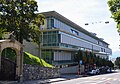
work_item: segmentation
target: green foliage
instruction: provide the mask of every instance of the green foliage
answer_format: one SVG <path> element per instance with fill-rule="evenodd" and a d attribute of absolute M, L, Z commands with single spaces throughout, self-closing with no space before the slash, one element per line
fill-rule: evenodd
<path fill-rule="evenodd" d="M 10 48 L 7 48 L 3 50 L 2 53 L 2 57 L 9 58 L 10 60 L 15 61 L 16 59 L 16 54 L 15 50 L 14 50 Z"/>
<path fill-rule="evenodd" d="M 36 17 L 34 21 L 32 21 L 32 23 L 30 27 L 32 27 L 30 28 L 35 30 L 33 31 L 32 29 L 31 33 L 32 31 L 31 35 L 32 41 L 38 45 L 39 45 L 41 41 L 41 37 L 42 33 L 40 30 L 41 29 L 37 27 L 42 27 L 40 26 L 45 24 L 45 16 L 44 16 L 41 14 L 36 14 Z M 34 26 L 34 24 L 35 24 L 35 25 Z"/>
<path fill-rule="evenodd" d="M 83 64 L 86 64 L 87 62 L 87 57 L 85 53 L 86 52 L 83 52 L 82 61 L 83 59 Z"/>
<path fill-rule="evenodd" d="M 55 68 L 53 66 L 47 63 L 42 59 L 41 60 L 43 61 L 40 61 L 40 59 L 38 57 L 26 52 L 24 54 L 24 64 L 26 64 L 37 65 L 41 66 Z"/>
<path fill-rule="evenodd" d="M 107 66 L 112 67 L 114 67 L 114 64 L 112 63 L 113 62 L 108 60 L 107 62 Z"/>
<path fill-rule="evenodd" d="M 36 65 L 40 65 L 41 63 L 39 60 L 39 58 L 30 54 L 26 52 L 24 54 L 24 64 L 29 64 Z"/>
<path fill-rule="evenodd" d="M 94 58 L 93 59 L 93 54 L 90 52 L 89 52 L 85 51 L 87 52 L 79 50 L 75 55 L 75 61 L 77 61 L 79 63 L 80 60 L 82 60 L 83 64 L 90 63 L 88 64 L 93 64 Z"/>
<path fill-rule="evenodd" d="M 112 17 L 115 21 L 116 23 L 117 21 L 117 26 L 119 33 L 120 31 L 120 0 L 109 0 L 108 3 L 112 16 Z"/>
<path fill-rule="evenodd" d="M 7 29 L 0 28 L 0 40 L 1 40 L 3 35 L 6 30 Z"/>
<path fill-rule="evenodd" d="M 41 66 L 54 68 L 55 67 L 51 65 L 46 62 L 42 59 L 41 59 L 38 57 L 26 52 L 24 52 L 24 64 L 38 65 Z M 16 61 L 16 54 L 15 50 L 14 50 L 10 48 L 5 48 L 7 49 L 4 49 L 2 53 L 2 57 L 8 58 L 9 59 L 13 61 Z"/>
<path fill-rule="evenodd" d="M 115 65 L 117 65 L 120 69 L 120 57 L 117 57 L 115 61 Z"/>
<path fill-rule="evenodd" d="M 76 62 L 77 60 L 78 64 L 81 59 L 84 65 L 88 64 L 91 65 L 97 64 L 95 65 L 98 67 L 107 66 L 112 67 L 115 65 L 110 61 L 106 59 L 103 59 L 98 56 L 97 56 L 93 53 L 92 52 L 84 51 L 79 50 L 75 55 L 75 60 Z"/>
<path fill-rule="evenodd" d="M 75 61 L 79 63 L 80 60 L 82 60 L 82 51 L 80 49 L 77 53 L 76 51 L 75 58 L 74 56 Z"/>
<path fill-rule="evenodd" d="M 114 65 L 110 60 L 99 58 L 101 57 L 96 57 L 96 66 L 99 67 L 105 66 L 114 67 Z"/>
<path fill-rule="evenodd" d="M 30 41 L 30 37 L 31 38 L 37 34 L 34 33 L 32 33 L 39 29 L 40 25 L 44 24 L 43 23 L 43 21 L 41 21 L 45 18 L 41 15 L 37 14 L 35 14 L 36 10 L 37 12 L 38 10 L 37 2 L 34 0 L 0 0 L 0 28 L 7 29 L 7 32 L 10 32 L 14 31 L 15 38 L 20 42 L 22 43 L 24 38 L 25 40 Z"/>

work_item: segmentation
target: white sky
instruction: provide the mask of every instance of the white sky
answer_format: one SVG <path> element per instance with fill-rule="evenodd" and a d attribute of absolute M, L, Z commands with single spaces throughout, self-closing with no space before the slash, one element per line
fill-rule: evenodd
<path fill-rule="evenodd" d="M 42 12 L 53 11 L 53 10 L 59 13 L 75 23 L 82 27 L 90 32 L 92 32 L 97 33 L 97 37 L 102 38 L 104 38 L 104 42 L 105 41 L 111 45 L 109 46 L 112 50 L 114 52 L 119 52 L 119 57 L 120 55 L 120 51 L 119 46 L 120 42 L 119 39 L 120 41 L 120 36 L 119 36 L 116 28 L 116 24 L 113 19 L 109 18 L 111 17 L 111 12 L 110 14 L 109 8 L 107 4 L 107 1 L 109 0 L 35 0 L 38 2 L 39 12 Z M 109 21 L 109 24 L 105 24 L 106 21 Z M 89 25 L 84 25 L 85 23 L 89 23 Z M 101 20 L 101 24 L 100 22 Z"/>

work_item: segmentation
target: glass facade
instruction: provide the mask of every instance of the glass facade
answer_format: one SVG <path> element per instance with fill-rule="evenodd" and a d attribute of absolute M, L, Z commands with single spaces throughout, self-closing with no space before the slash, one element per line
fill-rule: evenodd
<path fill-rule="evenodd" d="M 52 29 L 53 26 L 54 28 L 54 19 L 51 17 L 46 18 L 47 20 L 47 29 Z"/>
<path fill-rule="evenodd" d="M 100 46 L 101 45 L 97 45 L 88 41 L 82 39 L 78 37 L 65 33 L 58 30 L 50 30 L 52 31 L 47 31 L 43 32 L 43 46 L 46 47 L 56 47 L 65 48 L 77 50 L 83 47 L 84 48 L 89 50 L 97 51 L 106 52 L 106 49 L 105 48 Z M 104 50 L 101 50 L 102 47 Z M 94 50 L 93 49 L 94 46 Z"/>
<path fill-rule="evenodd" d="M 54 29 L 59 28 L 65 30 L 71 29 L 70 32 L 76 35 L 80 35 L 79 34 L 78 30 L 75 29 L 67 24 L 66 24 L 59 20 L 53 17 L 48 17 L 47 20 L 47 28 L 50 29 Z"/>
<path fill-rule="evenodd" d="M 78 47 L 73 45 L 62 43 L 60 43 L 60 47 L 71 48 L 78 49 Z"/>
<path fill-rule="evenodd" d="M 47 62 L 51 64 L 56 62 L 58 61 L 54 61 L 56 55 L 56 60 L 58 56 L 58 59 L 62 59 L 62 56 L 67 58 L 66 56 L 70 57 L 70 56 L 72 57 L 68 60 L 73 61 L 74 57 L 74 54 L 76 53 L 73 53 L 74 51 L 72 53 L 68 50 L 70 49 L 78 50 L 80 49 L 84 51 L 87 49 L 93 51 L 100 51 L 100 50 L 105 52 L 107 50 L 103 48 L 107 46 L 100 45 L 100 41 L 99 41 L 88 35 L 83 32 L 81 32 L 72 27 L 65 23 L 64 23 L 61 21 L 53 17 L 49 17 L 45 18 L 47 19 L 47 29 L 52 30 L 50 31 L 44 31 L 43 34 L 43 46 L 44 48 L 49 47 L 53 47 L 64 48 L 62 49 L 67 48 L 65 49 L 71 53 L 71 55 L 67 55 L 65 53 L 66 51 L 60 50 L 58 50 L 46 49 L 42 51 L 42 56 L 43 56 L 42 58 L 47 61 Z M 64 62 L 62 61 L 68 62 L 65 60 L 60 61 L 62 60 L 60 60 L 59 62 Z M 64 31 L 54 30 L 57 29 L 63 30 Z M 57 54 L 55 53 L 56 51 L 60 53 Z M 62 32 L 65 31 L 67 32 Z M 68 32 L 70 33 L 65 33 Z M 68 34 L 71 33 L 73 34 Z M 70 62 L 72 63 L 74 62 Z M 104 49 L 101 49 L 102 48 Z"/>
<path fill-rule="evenodd" d="M 59 46 L 60 40 L 60 36 L 59 31 L 46 31 L 48 32 L 43 32 L 43 46 Z"/>
<path fill-rule="evenodd" d="M 51 64 L 52 64 L 53 56 L 53 52 L 50 50 L 43 50 L 42 53 L 42 59 L 43 59 L 47 62 Z"/>
<path fill-rule="evenodd" d="M 54 26 L 55 28 L 68 29 L 74 29 L 74 28 L 66 24 L 59 20 L 54 18 Z"/>
<path fill-rule="evenodd" d="M 108 46 L 105 42 L 104 44 L 103 42 L 96 39 L 95 39 L 92 37 L 82 32 L 81 32 L 69 25 L 53 17 L 48 17 L 47 20 L 47 28 L 50 29 L 56 29 L 56 28 L 60 29 L 64 31 L 66 31 L 75 35 L 79 36 L 83 39 L 85 40 L 83 41 L 87 41 L 94 44 L 100 45 L 100 46 L 108 48 Z M 99 41 L 99 43 L 97 42 Z"/>
<path fill-rule="evenodd" d="M 46 31 L 48 32 L 43 32 L 43 46 L 48 47 L 53 46 L 57 46 L 65 48 L 71 48 L 78 49 L 78 46 L 68 44 L 64 43 L 61 43 L 61 37 L 62 39 L 61 34 L 59 31 Z"/>

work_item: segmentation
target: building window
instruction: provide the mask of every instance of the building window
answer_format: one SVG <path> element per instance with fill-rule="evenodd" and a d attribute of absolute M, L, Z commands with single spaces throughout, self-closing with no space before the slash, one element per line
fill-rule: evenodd
<path fill-rule="evenodd" d="M 47 32 L 43 32 L 43 46 L 59 46 L 60 40 L 60 35 L 58 31 L 49 31 Z"/>
<path fill-rule="evenodd" d="M 99 45 L 99 40 L 98 43 Z"/>
<path fill-rule="evenodd" d="M 104 51 L 105 53 L 105 48 Z"/>
<path fill-rule="evenodd" d="M 101 48 L 101 52 L 103 52 L 103 48 Z"/>
<path fill-rule="evenodd" d="M 44 50 L 43 52 L 42 50 L 42 59 L 43 59 L 47 62 L 51 64 L 52 64 L 53 56 L 53 52 L 48 50 Z"/>
<path fill-rule="evenodd" d="M 80 35 L 79 34 L 76 30 L 71 29 L 71 32 L 76 35 Z"/>
<path fill-rule="evenodd" d="M 54 19 L 51 19 L 51 27 L 54 27 Z"/>

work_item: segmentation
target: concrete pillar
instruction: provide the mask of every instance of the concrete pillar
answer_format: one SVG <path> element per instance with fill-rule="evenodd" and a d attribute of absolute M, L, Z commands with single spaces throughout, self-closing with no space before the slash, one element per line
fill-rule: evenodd
<path fill-rule="evenodd" d="M 21 46 L 20 55 L 20 82 L 23 82 L 23 48 Z"/>
<path fill-rule="evenodd" d="M 17 53 L 16 62 L 16 76 L 19 80 L 20 72 L 20 52 L 19 51 L 15 52 Z"/>
<path fill-rule="evenodd" d="M 20 51 L 17 51 L 17 55 L 16 68 L 16 75 L 18 79 L 19 82 L 23 82 L 23 48 L 20 48 Z"/>

